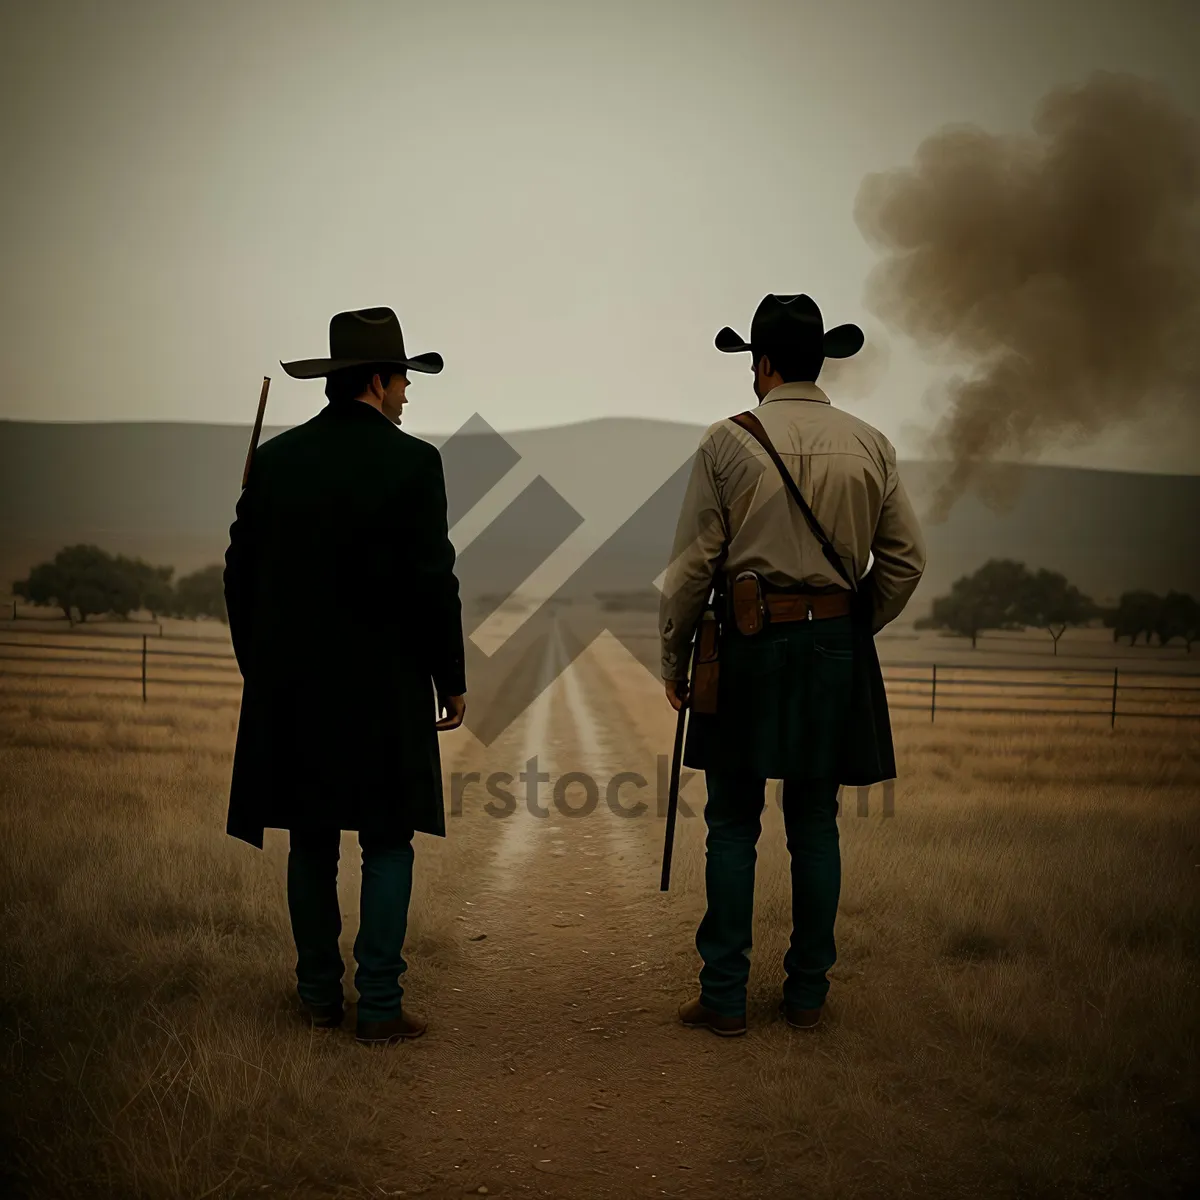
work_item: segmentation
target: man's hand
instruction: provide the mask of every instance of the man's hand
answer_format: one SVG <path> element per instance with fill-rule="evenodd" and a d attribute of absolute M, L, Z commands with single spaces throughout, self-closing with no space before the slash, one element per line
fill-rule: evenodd
<path fill-rule="evenodd" d="M 446 697 L 439 696 L 437 702 L 437 711 L 448 714 L 435 722 L 435 729 L 440 730 L 449 730 L 459 727 L 462 723 L 466 708 L 465 693 Z"/>
<path fill-rule="evenodd" d="M 687 701 L 689 693 L 689 687 L 686 679 L 664 681 L 666 696 L 673 709 L 678 712 L 682 705 Z"/>

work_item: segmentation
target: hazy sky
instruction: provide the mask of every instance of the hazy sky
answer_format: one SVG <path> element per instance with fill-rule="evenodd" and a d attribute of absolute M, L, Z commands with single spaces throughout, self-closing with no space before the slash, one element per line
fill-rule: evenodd
<path fill-rule="evenodd" d="M 744 332 L 764 292 L 810 292 L 831 324 L 854 319 L 889 347 L 882 375 L 866 395 L 831 393 L 911 453 L 932 368 L 863 311 L 863 282 L 875 259 L 852 218 L 863 175 L 910 162 L 918 142 L 946 123 L 975 122 L 994 132 L 1023 131 L 1044 92 L 1104 67 L 1162 80 L 1186 108 L 1200 111 L 1200 4 L 1193 0 L 859 0 L 855 2 L 523 3 L 180 2 L 6 3 L 0 21 L 4 186 L 0 199 L 0 417 L 59 420 L 136 419 L 251 421 L 263 373 L 271 376 L 270 423 L 303 421 L 322 405 L 321 384 L 288 379 L 277 360 L 325 355 L 332 312 L 386 303 L 398 311 L 410 352 L 441 351 L 447 367 L 439 377 L 413 375 L 406 429 L 450 432 L 476 411 L 501 430 L 624 414 L 708 423 L 753 402 L 747 356 L 719 355 L 711 340 L 723 323 Z M 1150 421 L 1047 460 L 1198 470 L 1196 451 Z"/>

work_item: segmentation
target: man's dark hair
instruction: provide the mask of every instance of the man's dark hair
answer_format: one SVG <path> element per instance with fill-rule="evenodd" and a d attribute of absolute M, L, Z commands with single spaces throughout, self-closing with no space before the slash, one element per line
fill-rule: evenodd
<path fill-rule="evenodd" d="M 824 356 L 819 349 L 814 351 L 794 343 L 775 346 L 754 347 L 756 366 L 759 358 L 766 356 L 769 360 L 773 369 L 786 382 L 815 382 L 823 364 Z"/>
<path fill-rule="evenodd" d="M 326 377 L 325 394 L 330 401 L 354 400 L 367 390 L 375 374 L 379 374 L 383 387 L 387 387 L 393 374 L 400 373 L 402 368 L 394 364 L 368 364 L 360 366 L 351 367 L 336 371 Z"/>

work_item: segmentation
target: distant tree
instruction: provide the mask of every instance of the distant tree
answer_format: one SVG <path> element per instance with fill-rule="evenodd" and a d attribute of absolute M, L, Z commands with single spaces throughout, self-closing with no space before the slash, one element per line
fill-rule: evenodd
<path fill-rule="evenodd" d="M 1165 645 L 1176 636 L 1183 638 L 1188 654 L 1193 642 L 1200 638 L 1200 603 L 1188 593 L 1170 592 L 1161 601 L 1153 618 L 1152 627 L 1160 645 Z"/>
<path fill-rule="evenodd" d="M 1060 573 L 1040 569 L 1023 584 L 1016 614 L 1023 624 L 1045 628 L 1052 638 L 1055 656 L 1058 641 L 1068 627 L 1086 624 L 1097 612 L 1095 604 Z"/>
<path fill-rule="evenodd" d="M 154 566 L 138 558 L 132 559 L 118 555 L 115 562 L 128 575 L 137 597 L 134 607 L 149 612 L 152 619 L 170 610 L 174 601 L 174 591 L 171 580 L 175 569 L 170 566 Z"/>
<path fill-rule="evenodd" d="M 223 568 L 222 564 L 213 564 L 180 578 L 175 587 L 174 615 L 193 618 L 208 617 L 227 622 L 227 616 L 224 599 Z"/>
<path fill-rule="evenodd" d="M 1125 636 L 1129 637 L 1131 646 L 1135 644 L 1139 636 L 1144 633 L 1148 642 L 1162 603 L 1162 598 L 1153 593 L 1145 591 L 1132 591 L 1121 594 L 1116 608 L 1106 615 L 1106 622 L 1112 626 L 1114 642 Z"/>
<path fill-rule="evenodd" d="M 73 623 L 73 614 L 70 588 L 56 565 L 52 562 L 40 564 L 32 569 L 27 579 L 14 581 L 12 587 L 15 596 L 35 605 L 61 608 L 67 620 Z"/>
<path fill-rule="evenodd" d="M 78 612 L 81 622 L 90 616 L 111 613 L 125 618 L 137 605 L 137 589 L 132 579 L 115 558 L 96 546 L 87 543 L 62 548 L 50 563 L 40 564 L 32 569 L 28 579 L 14 582 L 13 592 L 32 603 L 62 608 L 69 621 L 73 621 L 73 612 Z"/>
<path fill-rule="evenodd" d="M 978 634 L 986 630 L 1019 628 L 1021 624 L 1021 606 L 1033 578 L 1024 564 L 1008 559 L 991 559 L 971 575 L 961 577 L 953 583 L 949 593 L 932 601 L 931 615 L 920 623 L 922 627 L 941 628 L 969 637 L 975 649 Z"/>

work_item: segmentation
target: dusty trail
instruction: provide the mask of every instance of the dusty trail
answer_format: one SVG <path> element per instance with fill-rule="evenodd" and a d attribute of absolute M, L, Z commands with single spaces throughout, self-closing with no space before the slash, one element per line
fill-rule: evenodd
<path fill-rule="evenodd" d="M 431 1019 L 427 1038 L 380 1052 L 396 1056 L 398 1076 L 412 1086 L 381 1119 L 403 1129 L 402 1157 L 381 1172 L 384 1189 L 424 1195 L 461 1195 L 472 1191 L 561 1197 L 774 1194 L 743 1118 L 757 1055 L 747 1039 L 725 1040 L 677 1025 L 674 1009 L 694 986 L 696 962 L 691 942 L 699 897 L 657 891 L 663 822 L 656 815 L 656 755 L 669 748 L 673 715 L 648 678 L 640 695 L 662 707 L 654 719 L 633 711 L 594 647 L 555 682 L 515 727 L 485 751 L 478 743 L 449 769 L 482 773 L 464 792 L 461 817 L 450 821 L 451 856 L 468 867 L 445 900 L 465 922 L 467 947 L 460 963 L 432 978 L 415 963 L 407 981 L 413 1006 Z M 517 804 L 510 816 L 488 816 L 487 772 L 519 772 L 536 753 L 544 779 L 537 788 L 544 816 L 530 812 L 520 778 L 507 785 Z M 639 772 L 646 786 L 627 780 L 619 798 L 625 807 L 646 804 L 640 816 L 617 816 L 605 802 L 609 780 L 619 771 Z M 569 771 L 586 772 L 596 781 L 595 808 L 571 816 L 590 799 L 578 780 L 553 800 L 555 783 Z M 556 638 L 548 646 L 546 668 L 553 676 L 562 647 Z"/>

